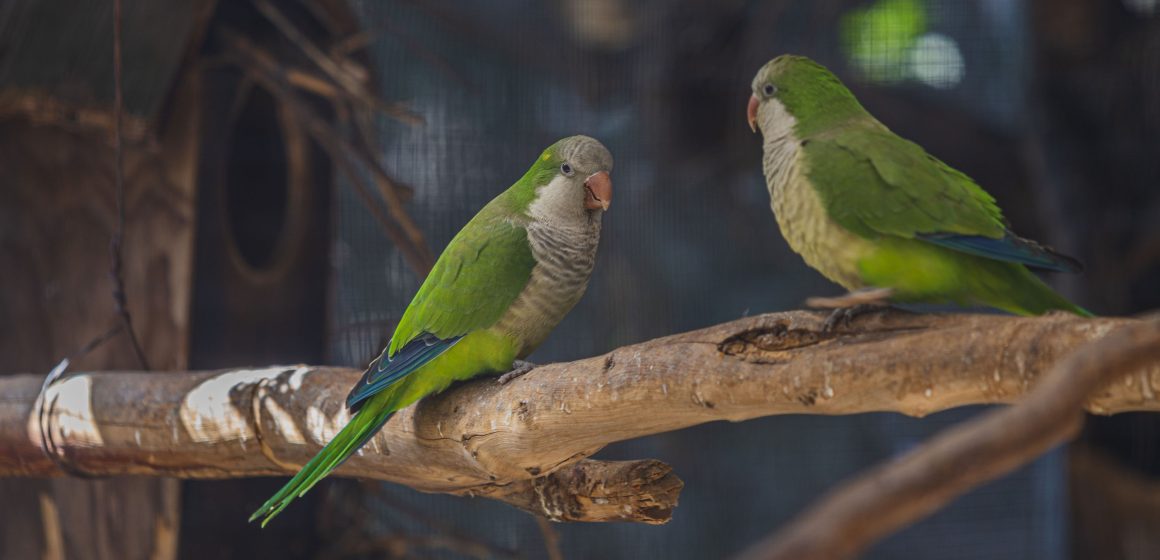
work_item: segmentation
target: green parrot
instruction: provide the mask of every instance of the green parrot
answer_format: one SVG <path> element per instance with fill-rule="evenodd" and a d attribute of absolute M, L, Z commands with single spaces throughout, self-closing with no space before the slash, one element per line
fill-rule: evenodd
<path fill-rule="evenodd" d="M 919 146 L 898 136 L 867 112 L 832 72 L 806 57 L 787 55 L 775 58 L 759 70 L 753 81 L 747 112 L 750 128 L 763 132 L 763 168 L 779 228 L 791 248 L 802 256 L 807 264 L 852 293 L 848 301 L 877 306 L 887 302 L 949 302 L 985 305 L 1021 315 L 1041 314 L 1051 310 L 1063 310 L 1082 316 L 1091 315 L 1050 288 L 1028 269 L 1079 272 L 1079 262 L 1011 232 L 993 198 L 968 177 L 927 153 Z M 850 316 L 859 305 L 841 311 Z"/>
<path fill-rule="evenodd" d="M 612 155 L 599 141 L 582 135 L 560 140 L 545 150 L 521 179 L 482 208 L 450 242 L 402 316 L 387 347 L 369 366 L 345 402 L 354 415 L 346 426 L 279 491 L 251 516 L 251 521 L 261 517 L 263 526 L 365 444 L 394 413 L 428 395 L 440 392 L 455 381 L 513 370 L 516 375 L 531 368 L 518 361 L 530 354 L 583 296 L 595 261 L 603 214 L 611 200 Z"/>

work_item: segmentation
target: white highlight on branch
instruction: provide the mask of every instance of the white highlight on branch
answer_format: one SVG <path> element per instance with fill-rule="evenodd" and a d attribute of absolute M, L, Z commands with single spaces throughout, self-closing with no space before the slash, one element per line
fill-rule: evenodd
<path fill-rule="evenodd" d="M 233 387 L 257 383 L 266 379 L 272 380 L 290 368 L 282 366 L 260 369 L 246 369 L 229 371 L 208 379 L 189 392 L 184 398 L 179 411 L 181 422 L 187 434 L 193 441 L 202 443 L 234 439 L 244 441 L 252 437 L 252 431 L 247 421 L 248 412 L 238 410 L 230 398 L 230 391 Z"/>
<path fill-rule="evenodd" d="M 92 406 L 92 378 L 84 373 L 61 380 L 49 386 L 45 393 L 45 405 L 57 411 L 57 424 L 61 435 L 68 439 L 90 445 L 99 446 L 105 444 L 94 416 Z"/>
<path fill-rule="evenodd" d="M 285 440 L 291 444 L 304 445 L 306 442 L 305 438 L 298 428 L 292 415 L 291 415 L 275 401 L 269 401 L 265 411 L 274 417 L 275 423 Z"/>

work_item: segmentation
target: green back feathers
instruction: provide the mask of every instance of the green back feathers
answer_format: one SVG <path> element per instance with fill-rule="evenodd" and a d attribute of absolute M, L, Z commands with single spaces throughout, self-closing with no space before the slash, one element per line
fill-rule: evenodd
<path fill-rule="evenodd" d="M 921 234 L 946 233 L 1001 238 L 1006 232 L 1002 215 L 993 198 L 966 176 L 930 155 L 917 145 L 901 138 L 880 126 L 871 126 L 863 121 L 803 140 L 807 174 L 831 218 L 850 231 L 868 239 L 886 235 L 911 238 Z"/>
<path fill-rule="evenodd" d="M 393 357 L 397 351 L 423 333 L 430 333 L 442 339 L 463 336 L 475 330 L 489 328 L 500 319 L 528 282 L 535 263 L 521 219 L 508 213 L 503 200 L 496 198 L 460 231 L 444 251 L 405 312 L 394 332 L 387 354 Z"/>
<path fill-rule="evenodd" d="M 529 222 L 525 212 L 535 199 L 538 188 L 550 182 L 557 174 L 560 161 L 556 143 L 545 150 L 527 172 L 514 184 L 486 205 L 450 242 L 404 313 L 393 335 L 386 355 L 393 356 L 402 347 L 425 332 L 446 339 L 465 335 L 472 331 L 489 327 L 499 320 L 526 285 L 535 264 L 524 226 Z"/>

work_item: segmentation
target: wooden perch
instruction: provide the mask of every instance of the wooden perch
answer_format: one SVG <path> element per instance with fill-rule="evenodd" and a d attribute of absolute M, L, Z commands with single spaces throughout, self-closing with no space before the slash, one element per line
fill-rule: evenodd
<path fill-rule="evenodd" d="M 655 461 L 605 462 L 585 459 L 607 444 L 717 420 L 738 421 L 775 414 L 846 414 L 889 410 L 915 416 L 969 404 L 1014 402 L 1060 358 L 1083 344 L 1140 321 L 1115 318 L 1083 319 L 1068 315 L 1027 318 L 986 315 L 919 315 L 889 311 L 861 317 L 850 327 L 827 333 L 820 332 L 823 316 L 802 311 L 759 316 L 617 349 L 603 356 L 543 366 L 503 386 L 488 378 L 458 386 L 396 414 L 360 454 L 350 459 L 335 474 L 398 482 L 425 491 L 488 496 L 557 520 L 666 522 L 682 485 L 666 465 Z M 342 399 L 360 374 L 353 369 L 294 366 L 177 374 L 122 372 L 78 373 L 56 384 L 45 395 L 43 415 L 32 411 L 42 377 L 29 375 L 0 378 L 0 476 L 56 476 L 68 471 L 92 475 L 141 474 L 204 478 L 287 475 L 297 470 L 349 420 Z M 1096 413 L 1159 409 L 1160 367 L 1152 364 L 1088 396 L 1083 406 Z"/>
<path fill-rule="evenodd" d="M 1123 328 L 1104 339 L 1092 342 L 1061 360 L 1031 393 L 1014 407 L 998 410 L 951 429 L 904 456 L 880 466 L 837 488 L 794 522 L 743 554 L 743 560 L 828 560 L 852 558 L 874 542 L 926 516 L 972 488 L 1025 465 L 1052 448 L 1073 438 L 1082 426 L 1082 406 L 1095 391 L 1135 371 L 1141 371 L 1140 388 L 1151 398 L 1153 374 L 1160 369 L 1160 319 Z"/>

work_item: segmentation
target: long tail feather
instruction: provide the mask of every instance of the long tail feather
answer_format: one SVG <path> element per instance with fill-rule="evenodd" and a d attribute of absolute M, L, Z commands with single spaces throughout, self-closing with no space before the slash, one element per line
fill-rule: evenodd
<path fill-rule="evenodd" d="M 250 522 L 262 517 L 261 527 L 264 527 L 294 500 L 302 496 L 367 442 L 384 425 L 394 412 L 390 407 L 381 408 L 372 406 L 361 409 L 340 432 L 283 487 L 249 517 Z"/>
<path fill-rule="evenodd" d="M 995 267 L 989 272 L 995 275 L 1001 288 L 992 290 L 989 296 L 983 299 L 986 304 L 1021 315 L 1040 315 L 1053 310 L 1063 310 L 1082 317 L 1090 317 L 1094 316 L 1091 312 L 1073 303 L 1054 290 L 1024 267 L 1016 265 L 1011 265 L 1001 268 Z"/>

